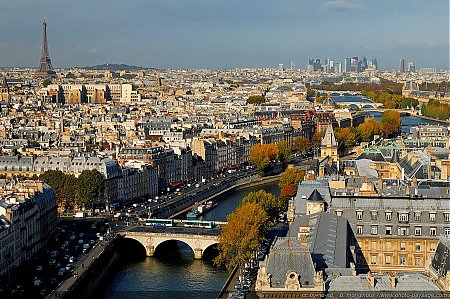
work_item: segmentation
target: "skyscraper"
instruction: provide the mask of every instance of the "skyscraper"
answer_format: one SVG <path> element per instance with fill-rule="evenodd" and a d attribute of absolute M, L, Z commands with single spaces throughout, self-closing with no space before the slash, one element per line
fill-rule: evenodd
<path fill-rule="evenodd" d="M 33 73 L 33 76 L 37 78 L 51 78 L 56 77 L 56 74 L 52 67 L 51 63 L 51 59 L 49 57 L 48 48 L 47 37 L 46 28 L 47 24 L 44 18 L 42 25 L 42 41 L 41 56 L 39 64 L 37 71 Z"/>
<path fill-rule="evenodd" d="M 353 72 L 358 72 L 359 70 L 359 62 L 358 57 L 352 57 L 351 60 L 351 64 L 350 71 Z"/>
<path fill-rule="evenodd" d="M 350 72 L 351 68 L 351 59 L 349 58 L 345 58 L 344 63 L 344 69 L 343 71 L 347 73 L 348 72 Z"/>
<path fill-rule="evenodd" d="M 415 66 L 414 62 L 409 62 L 408 65 L 408 72 L 415 72 Z"/>
<path fill-rule="evenodd" d="M 400 70 L 399 68 L 400 73 L 404 73 L 405 71 L 405 62 L 404 58 L 401 58 L 400 61 Z"/>

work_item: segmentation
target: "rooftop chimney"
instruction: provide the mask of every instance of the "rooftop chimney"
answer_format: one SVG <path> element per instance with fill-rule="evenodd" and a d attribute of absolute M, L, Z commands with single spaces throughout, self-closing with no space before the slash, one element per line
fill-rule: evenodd
<path fill-rule="evenodd" d="M 396 288 L 397 279 L 396 278 L 394 273 L 393 272 L 389 272 L 388 276 L 390 285 L 392 288 Z"/>
<path fill-rule="evenodd" d="M 373 273 L 369 272 L 367 276 L 367 279 L 371 288 L 374 288 L 376 283 L 375 278 Z"/>

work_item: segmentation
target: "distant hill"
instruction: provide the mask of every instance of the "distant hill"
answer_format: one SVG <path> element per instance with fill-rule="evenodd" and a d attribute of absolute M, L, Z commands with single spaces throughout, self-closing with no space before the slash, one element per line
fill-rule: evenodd
<path fill-rule="evenodd" d="M 147 68 L 138 66 L 123 64 L 109 64 L 108 63 L 104 64 L 84 67 L 84 69 L 91 70 L 102 70 L 117 71 L 121 70 L 130 71 L 135 71 L 152 69 L 154 68 Z"/>

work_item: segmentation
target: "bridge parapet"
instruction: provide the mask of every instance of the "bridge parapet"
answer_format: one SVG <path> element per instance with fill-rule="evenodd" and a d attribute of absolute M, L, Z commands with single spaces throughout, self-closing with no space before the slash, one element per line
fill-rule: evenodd
<path fill-rule="evenodd" d="M 120 233 L 120 234 L 126 238 L 133 239 L 140 243 L 144 246 L 147 256 L 153 256 L 158 246 L 164 242 L 171 240 L 174 240 L 182 242 L 186 244 L 191 248 L 194 253 L 194 259 L 201 259 L 205 250 L 209 247 L 218 244 L 218 234 L 202 234 L 188 233 L 152 232 L 139 232 L 125 231 Z"/>

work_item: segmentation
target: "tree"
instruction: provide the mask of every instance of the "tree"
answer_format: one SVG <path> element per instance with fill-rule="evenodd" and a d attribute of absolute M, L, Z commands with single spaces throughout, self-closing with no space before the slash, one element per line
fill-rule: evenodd
<path fill-rule="evenodd" d="M 252 259 L 255 252 L 259 250 L 262 242 L 266 237 L 268 230 L 268 216 L 260 204 L 252 202 L 248 202 L 237 208 L 235 212 L 231 213 L 227 217 L 228 224 L 222 230 L 219 236 L 219 242 L 218 246 L 219 254 L 214 260 L 215 265 L 225 265 L 230 272 L 236 265 L 242 265 Z"/>
<path fill-rule="evenodd" d="M 305 172 L 299 168 L 291 167 L 293 168 L 287 168 L 281 175 L 280 180 L 278 184 L 278 186 L 282 189 L 289 185 L 291 185 L 295 187 L 296 188 L 301 180 L 305 177 Z"/>
<path fill-rule="evenodd" d="M 287 184 L 286 186 L 281 189 L 280 197 L 285 198 L 290 198 L 295 196 L 297 191 L 296 187 L 290 184 Z"/>
<path fill-rule="evenodd" d="M 94 169 L 95 170 L 83 170 L 77 180 L 76 201 L 79 206 L 85 206 L 89 203 L 102 203 L 104 200 L 104 188 L 105 190 L 104 177 L 98 170 Z"/>
<path fill-rule="evenodd" d="M 250 192 L 247 196 L 243 198 L 241 204 L 252 203 L 257 203 L 261 205 L 264 210 L 267 214 L 270 220 L 275 220 L 279 213 L 283 211 L 286 207 L 284 205 L 282 201 L 278 200 L 274 195 L 263 190 L 261 190 L 254 192 Z"/>
<path fill-rule="evenodd" d="M 256 165 L 258 169 L 261 173 L 265 173 L 270 165 L 271 161 L 275 161 L 278 160 L 278 147 L 274 144 L 256 144 L 250 149 L 249 160 L 252 164 Z"/>
<path fill-rule="evenodd" d="M 339 145 L 346 149 L 354 145 L 355 145 L 356 136 L 352 131 L 350 128 L 337 128 L 335 131 L 335 135 Z"/>
<path fill-rule="evenodd" d="M 400 115 L 398 111 L 391 110 L 387 110 L 383 112 L 382 116 L 382 120 L 383 132 L 386 137 L 390 136 L 398 132 L 401 123 L 401 119 Z"/>
<path fill-rule="evenodd" d="M 77 185 L 77 179 L 74 175 L 70 174 L 66 174 L 64 180 L 63 197 L 65 200 L 67 205 L 73 207 L 74 207 L 76 203 Z"/>
<path fill-rule="evenodd" d="M 374 135 L 379 135 L 382 133 L 383 129 L 382 125 L 378 120 L 372 119 L 366 119 L 364 122 L 357 127 L 358 132 L 363 141 L 369 141 L 373 140 Z"/>
<path fill-rule="evenodd" d="M 253 96 L 249 96 L 246 101 L 247 104 L 261 104 L 265 103 L 265 97 L 261 95 L 251 95 Z"/>
<path fill-rule="evenodd" d="M 325 135 L 325 132 L 320 132 L 316 131 L 313 136 L 311 140 L 312 147 L 315 148 L 315 149 L 320 147 L 322 140 Z"/>
<path fill-rule="evenodd" d="M 303 155 L 304 154 L 310 151 L 311 151 L 312 147 L 311 141 L 304 137 L 298 137 L 294 139 L 294 149 L 299 153 Z"/>
<path fill-rule="evenodd" d="M 43 87 L 45 88 L 52 83 L 52 80 L 50 79 L 45 79 L 42 83 Z"/>
<path fill-rule="evenodd" d="M 59 203 L 65 199 L 64 194 L 64 187 L 65 175 L 62 171 L 58 170 L 48 170 L 43 173 L 41 177 L 46 184 L 50 185 L 53 189 L 55 193 L 56 198 Z"/>
<path fill-rule="evenodd" d="M 292 160 L 292 153 L 291 148 L 287 141 L 282 141 L 277 144 L 278 150 L 278 154 L 280 162 L 284 165 L 282 166 L 284 166 Z"/>
<path fill-rule="evenodd" d="M 40 143 L 34 140 L 33 140 L 31 141 L 30 142 L 30 147 L 37 148 L 35 147 L 39 147 L 41 146 Z"/>

